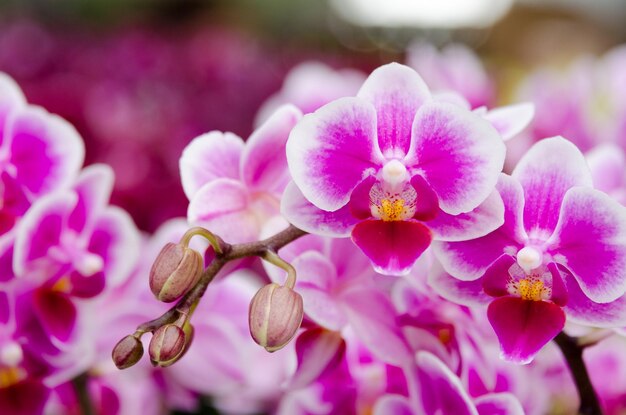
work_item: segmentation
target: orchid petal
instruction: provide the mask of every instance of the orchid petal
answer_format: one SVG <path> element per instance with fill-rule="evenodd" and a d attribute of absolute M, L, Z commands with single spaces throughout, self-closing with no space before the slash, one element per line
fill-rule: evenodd
<path fill-rule="evenodd" d="M 247 242 L 255 239 L 260 229 L 258 221 L 254 213 L 248 209 L 248 192 L 241 182 L 232 179 L 220 178 L 208 183 L 196 192 L 188 207 L 188 221 L 193 224 L 200 224 L 229 241 L 234 242 Z"/>
<path fill-rule="evenodd" d="M 437 102 L 431 102 L 423 105 L 418 111 L 413 125 L 411 147 L 405 159 L 405 164 L 418 169 L 439 198 L 439 206 L 445 212 L 453 215 L 471 211 L 486 199 L 495 187 L 504 163 L 505 147 L 495 129 L 487 122 L 478 116 L 453 104 Z"/>
<path fill-rule="evenodd" d="M 239 179 L 240 160 L 244 147 L 244 143 L 242 139 L 234 134 L 226 132 L 213 131 L 196 137 L 185 148 L 180 159 L 180 172 L 183 189 L 188 199 L 192 200 L 196 192 L 207 183 L 220 178 Z"/>
<path fill-rule="evenodd" d="M 295 388 L 300 388 L 308 385 L 337 366 L 344 356 L 346 348 L 346 344 L 340 333 L 319 328 L 315 328 L 306 331 L 299 335 L 296 341 L 296 347 L 298 366 L 290 382 L 290 387 Z"/>
<path fill-rule="evenodd" d="M 350 326 L 361 341 L 375 356 L 385 362 L 400 366 L 412 360 L 412 352 L 396 323 L 394 306 L 391 301 L 386 295 L 376 288 L 364 286 L 357 286 L 341 295 Z"/>
<path fill-rule="evenodd" d="M 406 66 L 395 63 L 391 63 L 375 69 L 364 83 L 357 95 L 373 104 L 376 110 L 377 120 L 378 141 L 381 151 L 387 156 L 404 156 L 409 150 L 411 139 L 411 128 L 418 108 L 426 101 L 430 99 L 430 93 L 427 86 L 418 74 L 412 69 Z"/>
<path fill-rule="evenodd" d="M 370 259 L 376 271 L 387 275 L 404 275 L 408 273 L 415 262 L 431 243 L 431 233 L 428 228 L 419 222 L 411 221 L 396 221 L 366 220 L 357 224 L 352 231 L 352 239 L 355 243 Z"/>
<path fill-rule="evenodd" d="M 412 408 L 406 397 L 398 395 L 385 395 L 378 399 L 373 409 L 373 415 L 416 415 Z"/>
<path fill-rule="evenodd" d="M 114 206 L 110 206 L 100 214 L 96 221 L 89 241 L 88 250 L 102 258 L 107 285 L 116 285 L 129 277 L 139 259 L 141 243 L 138 231 L 131 217 L 126 211 Z"/>
<path fill-rule="evenodd" d="M 525 413 L 523 408 L 518 399 L 513 394 L 507 393 L 494 393 L 481 396 L 475 400 L 476 407 L 480 415 L 524 415 Z"/>
<path fill-rule="evenodd" d="M 469 281 L 479 278 L 483 275 L 488 266 L 506 251 L 517 252 L 526 238 L 522 225 L 522 213 L 524 204 L 523 191 L 519 183 L 509 176 L 502 174 L 499 180 L 497 189 L 503 201 L 505 209 L 504 214 L 504 224 L 493 232 L 485 236 L 473 240 L 458 242 L 433 242 L 433 250 L 445 270 L 453 276 L 462 280 Z"/>
<path fill-rule="evenodd" d="M 35 314 L 48 334 L 53 336 L 64 343 L 69 340 L 74 329 L 77 317 L 77 311 L 74 305 L 65 294 L 46 289 L 39 289 L 33 292 L 33 299 L 32 303 Z"/>
<path fill-rule="evenodd" d="M 302 116 L 301 111 L 292 105 L 286 105 L 277 109 L 268 120 L 261 125 L 249 138 L 241 155 L 241 177 L 243 182 L 252 189 L 282 192 L 289 179 L 285 148 L 290 131 Z"/>
<path fill-rule="evenodd" d="M 84 229 L 93 226 L 93 222 L 100 213 L 107 205 L 113 188 L 114 176 L 114 171 L 107 165 L 101 164 L 97 164 L 86 167 L 81 173 L 74 187 L 75 192 L 78 194 L 78 203 L 71 214 L 67 225 L 77 233 L 81 233 Z"/>
<path fill-rule="evenodd" d="M 521 103 L 497 108 L 487 112 L 483 118 L 490 122 L 502 137 L 503 141 L 508 141 L 524 130 L 531 122 L 534 116 L 535 111 L 534 104 L 530 103 Z"/>
<path fill-rule="evenodd" d="M 376 139 L 376 114 L 373 106 L 365 101 L 355 98 L 342 98 L 324 106 L 312 114 L 305 115 L 293 129 L 287 142 L 286 150 L 289 167 L 293 180 L 308 200 L 320 209 L 334 211 L 347 204 L 352 191 L 363 178 L 376 172 L 385 163 Z"/>
<path fill-rule="evenodd" d="M 563 198 L 568 190 L 574 186 L 582 186 L 591 187 L 592 183 L 591 176 L 582 154 L 574 144 L 561 137 L 554 137 L 539 141 L 523 156 L 511 175 L 519 181 L 524 190 L 524 226 L 530 236 L 548 237 L 552 233 L 557 223 Z"/>
<path fill-rule="evenodd" d="M 509 361 L 521 364 L 526 364 L 532 361 L 535 355 L 562 330 L 565 323 L 565 315 L 561 307 L 553 303 L 544 301 L 530 301 L 515 297 L 506 296 L 495 299 L 488 307 L 488 318 L 500 342 L 503 357 Z"/>
<path fill-rule="evenodd" d="M 416 374 L 419 381 L 419 402 L 423 408 L 424 415 L 449 414 L 462 415 L 466 414 L 471 415 L 478 415 L 477 411 L 463 387 L 460 380 L 436 357 L 430 353 L 421 351 L 417 353 L 417 361 Z"/>
<path fill-rule="evenodd" d="M 494 299 L 484 292 L 482 279 L 478 279 L 470 281 L 463 281 L 444 272 L 437 272 L 428 275 L 428 284 L 440 295 L 444 298 L 455 303 L 471 307 L 475 307 L 481 305 L 486 305 Z"/>
<path fill-rule="evenodd" d="M 594 302 L 611 302 L 623 295 L 626 290 L 626 209 L 621 205 L 602 192 L 589 188 L 577 187 L 568 191 L 564 197 L 559 219 L 553 236 L 549 242 L 551 249 L 557 252 L 556 261 L 565 266 L 574 275 L 582 290 Z"/>
<path fill-rule="evenodd" d="M 15 169 L 15 177 L 32 195 L 40 195 L 56 189 L 68 187 L 74 180 L 84 160 L 84 142 L 74 127 L 65 120 L 38 107 L 31 106 L 12 112 L 8 120 L 5 133 L 11 142 L 10 157 L 10 163 Z"/>
<path fill-rule="evenodd" d="M 283 194 L 281 201 L 281 212 L 288 221 L 295 226 L 305 231 L 319 235 L 334 237 L 348 237 L 358 221 L 352 214 L 350 210 L 350 204 L 332 212 L 328 212 L 318 208 L 308 201 L 294 183 L 290 182 L 287 186 Z"/>
<path fill-rule="evenodd" d="M 24 107 L 26 104 L 26 100 L 21 90 L 16 82 L 10 77 L 4 73 L 0 73 L 0 147 L 4 142 L 4 131 L 9 114 L 15 110 Z"/>
<path fill-rule="evenodd" d="M 457 215 L 450 215 L 442 211 L 433 219 L 425 223 L 433 233 L 433 239 L 443 241 L 463 241 L 478 238 L 486 235 L 500 227 L 504 222 L 504 214 L 505 208 L 500 195 L 495 189 L 484 202 L 470 212 Z"/>

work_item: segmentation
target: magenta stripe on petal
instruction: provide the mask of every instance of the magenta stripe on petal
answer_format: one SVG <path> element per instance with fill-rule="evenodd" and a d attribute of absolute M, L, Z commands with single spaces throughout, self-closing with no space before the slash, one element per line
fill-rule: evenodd
<path fill-rule="evenodd" d="M 365 176 L 375 173 L 385 163 L 376 139 L 376 115 L 374 107 L 366 101 L 355 98 L 342 98 L 324 106 L 312 114 L 305 115 L 292 131 L 287 142 L 287 158 L 292 178 L 307 199 L 317 207 L 329 211 L 334 211 L 347 204 L 352 191 Z"/>
<path fill-rule="evenodd" d="M 476 407 L 480 415 L 524 415 L 525 413 L 521 404 L 513 394 L 507 393 L 494 393 L 481 396 L 475 400 Z"/>
<path fill-rule="evenodd" d="M 626 289 L 626 222 L 626 208 L 602 192 L 589 188 L 577 187 L 567 192 L 564 198 L 558 224 L 552 238 L 549 242 L 551 251 L 558 253 L 555 259 L 573 273 L 585 295 L 595 302 L 611 302 L 623 295 Z"/>
<path fill-rule="evenodd" d="M 411 178 L 411 184 L 414 188 L 417 194 L 416 206 L 416 210 L 413 217 L 417 220 L 422 221 L 433 221 L 440 212 L 437 194 L 432 189 L 425 179 L 419 175 L 416 175 Z"/>
<path fill-rule="evenodd" d="M 574 186 L 584 186 L 591 187 L 592 183 L 591 175 L 580 150 L 572 143 L 561 137 L 554 137 L 537 142 L 522 158 L 512 173 L 512 177 L 518 180 L 524 190 L 524 227 L 531 237 L 546 237 L 550 235 L 556 226 L 562 202 L 566 192 Z"/>
<path fill-rule="evenodd" d="M 357 224 L 352 232 L 352 239 L 371 260 L 375 269 L 379 272 L 391 275 L 403 275 L 409 272 L 414 263 L 430 244 L 432 237 L 431 233 L 425 225 L 415 221 L 396 221 L 366 220 Z"/>
<path fill-rule="evenodd" d="M 495 187 L 504 162 L 505 146 L 495 129 L 485 120 L 469 111 L 452 104 L 436 102 L 425 103 L 418 111 L 413 126 L 411 147 L 405 159 L 405 165 L 419 170 L 430 186 L 438 196 L 440 209 L 450 214 L 457 214 L 471 211 L 486 199 Z"/>
<path fill-rule="evenodd" d="M 386 157 L 402 157 L 408 152 L 411 140 L 411 128 L 418 108 L 426 101 L 430 99 L 430 93 L 427 86 L 418 74 L 412 68 L 396 63 L 391 63 L 380 67 L 371 73 L 361 88 L 357 96 L 371 102 L 376 109 L 378 137 L 379 146 Z"/>
<path fill-rule="evenodd" d="M 521 364 L 526 364 L 532 361 L 536 354 L 563 329 L 565 322 L 565 314 L 560 306 L 550 302 L 524 300 L 520 298 L 507 296 L 495 299 L 488 307 L 488 318 L 499 340 L 503 356 L 506 360 Z"/>

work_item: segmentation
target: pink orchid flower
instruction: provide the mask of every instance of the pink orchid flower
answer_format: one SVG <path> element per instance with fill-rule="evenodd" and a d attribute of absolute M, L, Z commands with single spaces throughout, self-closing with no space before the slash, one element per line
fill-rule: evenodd
<path fill-rule="evenodd" d="M 293 106 L 282 106 L 244 142 L 241 138 L 233 134 L 214 131 L 197 137 L 186 147 L 180 160 L 180 169 L 182 182 L 185 193 L 189 199 L 188 218 L 192 224 L 198 224 L 207 228 L 229 242 L 248 242 L 257 239 L 261 228 L 268 219 L 279 214 L 280 198 L 289 179 L 285 151 L 285 144 L 292 128 L 301 117 L 301 112 Z"/>
<path fill-rule="evenodd" d="M 585 155 L 588 164 L 591 172 L 594 188 L 603 191 L 623 205 L 626 205 L 626 155 L 623 148 L 613 144 L 606 143 L 595 147 Z"/>
<path fill-rule="evenodd" d="M 474 108 L 493 104 L 495 93 L 495 86 L 477 55 L 470 49 L 462 44 L 449 44 L 440 50 L 428 43 L 418 42 L 411 45 L 407 51 L 407 64 L 420 73 L 432 90 L 438 93 L 445 93 L 453 91 L 462 95 L 470 104 Z"/>
<path fill-rule="evenodd" d="M 572 143 L 560 137 L 543 140 L 533 146 L 513 171 L 512 176 L 502 175 L 497 188 L 505 203 L 505 222 L 501 227 L 485 236 L 470 241 L 437 243 L 434 248 L 444 268 L 453 278 L 442 275 L 433 282 L 442 294 L 451 300 L 489 302 L 488 318 L 498 337 L 504 358 L 519 363 L 528 363 L 543 346 L 562 330 L 567 316 L 572 322 L 601 327 L 626 326 L 626 299 L 622 297 L 626 288 L 626 249 L 623 242 L 626 237 L 626 209 L 605 194 L 592 188 L 592 179 L 582 154 Z"/>
<path fill-rule="evenodd" d="M 369 76 L 356 97 L 339 99 L 304 117 L 294 128 L 287 143 L 287 158 L 293 181 L 286 189 L 282 201 L 282 212 L 291 223 L 309 232 L 336 237 L 350 237 L 370 259 L 378 272 L 399 275 L 408 273 L 416 260 L 433 240 L 463 240 L 481 236 L 497 228 L 502 222 L 503 205 L 494 187 L 504 162 L 505 148 L 501 138 L 490 123 L 462 107 L 449 103 L 433 100 L 427 87 L 417 73 L 409 67 L 393 63 L 379 68 Z"/>
<path fill-rule="evenodd" d="M 32 307 L 26 311 L 35 314 L 48 336 L 61 342 L 68 342 L 73 334 L 80 302 L 76 299 L 95 297 L 105 289 L 121 282 L 132 271 L 139 253 L 139 235 L 129 215 L 121 209 L 107 205 L 113 183 L 113 172 L 104 165 L 94 165 L 84 170 L 72 189 L 52 193 L 38 200 L 19 223 L 16 234 L 13 263 L 16 278 L 25 280 L 35 287 L 32 293 Z"/>
<path fill-rule="evenodd" d="M 384 415 L 388 414 L 403 415 L 493 415 L 499 414 L 516 415 L 524 415 L 523 407 L 514 396 L 508 393 L 488 394 L 472 400 L 464 388 L 460 380 L 438 359 L 433 355 L 427 352 L 417 352 L 415 363 L 405 370 L 409 391 L 409 397 L 391 394 L 386 395 L 379 400 L 374 408 L 373 415 Z"/>
<path fill-rule="evenodd" d="M 336 70 L 321 62 L 313 61 L 306 61 L 295 66 L 285 77 L 281 90 L 264 102 L 258 112 L 256 125 L 260 125 L 264 121 L 280 106 L 286 104 L 293 104 L 305 114 L 313 112 L 322 106 L 341 97 L 352 96 L 358 92 L 366 77 L 362 72 L 352 69 L 340 69 Z"/>
<path fill-rule="evenodd" d="M 50 114 L 42 108 L 27 104 L 22 92 L 14 81 L 5 74 L 0 73 L 0 201 L 0 236 L 13 229 L 18 219 L 22 217 L 31 204 L 38 198 L 57 189 L 69 187 L 76 178 L 84 159 L 84 144 L 76 130 L 66 121 L 55 115 Z"/>

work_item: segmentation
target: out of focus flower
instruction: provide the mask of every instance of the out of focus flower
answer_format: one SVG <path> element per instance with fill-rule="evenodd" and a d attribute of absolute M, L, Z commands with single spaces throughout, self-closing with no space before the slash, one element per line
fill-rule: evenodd
<path fill-rule="evenodd" d="M 293 130 L 287 143 L 287 157 L 294 184 L 288 185 L 282 200 L 282 212 L 291 223 L 309 232 L 338 237 L 352 236 L 353 240 L 371 260 L 376 270 L 389 274 L 406 274 L 432 240 L 462 240 L 484 235 L 502 223 L 502 203 L 494 187 L 503 164 L 505 149 L 501 138 L 493 127 L 479 116 L 457 105 L 433 100 L 427 87 L 417 73 L 404 65 L 390 64 L 373 71 L 355 98 L 339 99 L 304 117 Z"/>
<path fill-rule="evenodd" d="M 590 151 L 585 156 L 591 172 L 594 188 L 603 191 L 623 205 L 626 205 L 626 156 L 623 148 L 614 144 L 607 143 L 595 147 Z"/>
<path fill-rule="evenodd" d="M 626 230 L 626 210 L 603 193 L 591 188 L 592 180 L 582 154 L 573 144 L 562 138 L 557 137 L 540 141 L 521 160 L 511 176 L 502 175 L 498 187 L 505 204 L 505 223 L 495 231 L 483 237 L 463 242 L 443 242 L 436 245 L 435 250 L 445 270 L 458 279 L 435 284 L 449 298 L 465 297 L 489 303 L 488 317 L 499 339 L 506 360 L 524 363 L 531 361 L 535 354 L 563 329 L 566 314 L 573 322 L 600 327 L 616 327 L 626 325 L 626 303 L 623 296 L 626 286 L 626 252 L 622 243 Z"/>
<path fill-rule="evenodd" d="M 490 106 L 494 105 L 495 89 L 494 82 L 489 76 L 478 56 L 469 48 L 461 44 L 450 44 L 439 50 L 431 44 L 423 42 L 417 42 L 408 47 L 406 63 L 417 71 L 423 78 L 432 91 L 437 94 L 445 94 L 451 92 L 458 93 L 467 100 L 472 108 L 477 108 L 483 106 Z"/>
<path fill-rule="evenodd" d="M 522 99 L 534 102 L 537 108 L 537 115 L 532 126 L 534 140 L 556 135 L 563 135 L 572 141 L 584 152 L 599 144 L 606 143 L 624 144 L 626 135 L 626 100 L 622 92 L 626 87 L 626 47 L 620 46 L 611 50 L 599 59 L 586 56 L 577 60 L 564 70 L 542 68 L 531 74 L 521 85 L 519 95 Z"/>
<path fill-rule="evenodd" d="M 324 105 L 341 97 L 352 96 L 356 94 L 366 78 L 365 74 L 353 69 L 345 69 L 335 70 L 321 62 L 309 61 L 298 64 L 285 77 L 282 88 L 279 92 L 269 98 L 260 108 L 256 118 L 256 124 L 259 125 L 270 117 L 273 112 L 280 106 L 286 104 L 293 104 L 305 114 L 313 112 Z"/>
<path fill-rule="evenodd" d="M 507 393 L 493 394 L 488 394 L 472 400 L 463 387 L 459 379 L 438 359 L 433 355 L 427 352 L 418 352 L 416 356 L 416 362 L 405 370 L 409 387 L 409 397 L 394 395 L 386 395 L 379 400 L 374 409 L 374 415 L 397 414 L 418 415 L 455 414 L 461 415 L 466 414 L 496 414 L 519 415 L 524 414 L 523 408 L 515 396 Z"/>
<path fill-rule="evenodd" d="M 180 168 L 183 187 L 189 200 L 188 218 L 190 223 L 202 225 L 228 242 L 247 242 L 257 239 L 261 228 L 267 220 L 279 213 L 280 198 L 289 178 L 285 153 L 285 144 L 291 130 L 301 116 L 301 112 L 293 106 L 282 106 L 252 134 L 246 143 L 239 137 L 231 133 L 210 132 L 194 139 L 186 148 L 180 160 Z"/>

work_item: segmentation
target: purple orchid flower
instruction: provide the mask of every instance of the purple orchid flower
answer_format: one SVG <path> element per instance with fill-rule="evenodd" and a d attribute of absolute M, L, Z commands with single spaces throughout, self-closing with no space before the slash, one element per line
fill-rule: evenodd
<path fill-rule="evenodd" d="M 623 205 L 626 205 L 626 155 L 623 148 L 616 145 L 607 143 L 595 147 L 585 155 L 588 164 L 591 172 L 594 188 L 603 191 Z"/>
<path fill-rule="evenodd" d="M 626 299 L 622 297 L 626 288 L 626 250 L 623 242 L 626 237 L 626 209 L 605 194 L 592 188 L 592 180 L 583 156 L 573 144 L 559 136 L 541 141 L 531 148 L 510 176 L 502 175 L 497 188 L 505 203 L 505 223 L 495 231 L 483 237 L 463 242 L 442 242 L 435 245 L 435 251 L 445 269 L 454 279 L 443 275 L 432 282 L 448 299 L 464 301 L 470 299 L 489 303 L 488 314 L 489 320 L 499 339 L 504 359 L 527 364 L 541 348 L 562 330 L 567 316 L 572 322 L 601 327 L 626 326 Z"/>
<path fill-rule="evenodd" d="M 280 106 L 286 104 L 293 104 L 305 114 L 313 112 L 322 106 L 341 97 L 352 96 L 358 92 L 366 77 L 362 72 L 352 69 L 334 69 L 321 62 L 313 61 L 306 61 L 295 66 L 285 77 L 281 90 L 264 102 L 258 112 L 256 125 L 260 125 L 264 121 Z"/>
<path fill-rule="evenodd" d="M 499 414 L 516 415 L 523 415 L 524 412 L 521 405 L 513 395 L 507 393 L 489 394 L 479 397 L 473 401 L 463 387 L 460 380 L 438 359 L 433 355 L 427 352 L 418 352 L 415 363 L 405 370 L 409 387 L 409 397 L 390 394 L 383 397 L 377 402 L 374 408 L 374 415 L 394 414 L 399 415 L 495 415 Z"/>
<path fill-rule="evenodd" d="M 0 196 L 2 203 L 0 210 L 0 236 L 13 229 L 17 221 L 37 198 L 56 189 L 69 187 L 75 179 L 83 162 L 84 156 L 84 144 L 74 127 L 59 117 L 48 113 L 42 108 L 26 104 L 25 98 L 16 83 L 5 74 L 0 73 Z"/>
<path fill-rule="evenodd" d="M 204 226 L 230 242 L 248 242 L 257 239 L 261 228 L 267 219 L 279 214 L 280 197 L 289 179 L 285 151 L 285 146 L 289 133 L 301 116 L 301 112 L 293 106 L 282 106 L 268 120 L 253 133 L 245 144 L 243 140 L 234 134 L 214 131 L 197 137 L 186 147 L 180 160 L 180 169 L 182 182 L 185 193 L 189 199 L 188 218 L 191 223 Z"/>
<path fill-rule="evenodd" d="M 382 273 L 400 275 L 408 273 L 416 260 L 433 240 L 463 240 L 481 236 L 497 228 L 502 222 L 502 202 L 494 188 L 504 161 L 505 147 L 496 130 L 479 116 L 457 105 L 433 100 L 427 87 L 417 73 L 408 67 L 394 63 L 380 67 L 370 75 L 355 98 L 341 98 L 304 117 L 292 131 L 287 144 L 287 158 L 294 183 L 287 186 L 282 201 L 282 212 L 291 223 L 310 232 L 329 236 L 344 237 L 351 235 L 352 239 L 371 260 L 376 270 Z"/>
<path fill-rule="evenodd" d="M 439 50 L 431 44 L 423 42 L 418 42 L 411 45 L 407 51 L 407 64 L 419 72 L 433 91 L 443 93 L 453 91 L 460 94 L 470 103 L 472 108 L 493 104 L 495 93 L 494 82 L 489 76 L 477 55 L 469 48 L 461 44 L 450 44 Z"/>
<path fill-rule="evenodd" d="M 17 227 L 13 260 L 13 269 L 17 279 L 26 281 L 34 288 L 31 292 L 30 307 L 22 307 L 26 314 L 34 313 L 50 339 L 62 342 L 71 341 L 77 319 L 77 299 L 94 297 L 108 287 L 118 284 L 132 271 L 139 253 L 139 235 L 128 214 L 119 208 L 107 205 L 114 179 L 112 171 L 104 165 L 95 165 L 85 169 L 71 190 L 55 192 L 39 199 L 29 210 Z"/>

